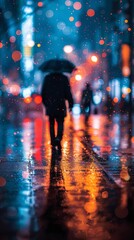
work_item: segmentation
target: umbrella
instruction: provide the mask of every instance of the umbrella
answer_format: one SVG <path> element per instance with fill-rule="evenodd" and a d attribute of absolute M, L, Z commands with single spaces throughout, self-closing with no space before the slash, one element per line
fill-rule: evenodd
<path fill-rule="evenodd" d="M 53 59 L 46 61 L 38 68 L 43 72 L 62 72 L 73 73 L 71 72 L 75 69 L 75 65 L 71 62 L 69 60 L 61 59 Z"/>

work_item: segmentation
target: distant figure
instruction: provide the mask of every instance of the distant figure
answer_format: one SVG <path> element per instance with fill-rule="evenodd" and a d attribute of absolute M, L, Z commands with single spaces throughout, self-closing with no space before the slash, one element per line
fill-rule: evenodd
<path fill-rule="evenodd" d="M 85 115 L 85 123 L 87 123 L 89 116 L 91 112 L 91 106 L 93 95 L 92 90 L 89 83 L 86 83 L 86 87 L 83 89 L 81 101 L 81 113 Z"/>
<path fill-rule="evenodd" d="M 67 100 L 69 104 L 69 109 L 70 113 L 72 111 L 73 103 L 73 99 L 70 87 L 69 81 L 67 77 L 61 73 L 56 72 L 54 73 L 49 74 L 45 77 L 44 81 L 41 94 L 43 103 L 45 105 L 46 109 L 46 113 L 49 117 L 50 127 L 50 133 L 51 143 L 52 149 L 58 148 L 59 154 L 61 151 L 61 141 L 63 136 L 64 126 L 64 119 L 66 116 L 66 103 L 65 101 Z M 55 120 L 57 123 L 57 133 L 56 135 L 55 124 Z"/>
<path fill-rule="evenodd" d="M 113 101 L 110 95 L 108 93 L 106 103 L 105 105 L 106 113 L 109 117 L 113 114 L 114 108 Z"/>

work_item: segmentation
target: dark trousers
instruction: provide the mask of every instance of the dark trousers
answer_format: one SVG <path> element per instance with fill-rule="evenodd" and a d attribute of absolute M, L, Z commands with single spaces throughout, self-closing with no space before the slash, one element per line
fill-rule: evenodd
<path fill-rule="evenodd" d="M 55 117 L 49 116 L 49 120 L 50 126 L 49 124 L 50 135 L 51 141 L 51 145 L 54 145 L 55 138 L 57 138 L 61 141 L 63 136 L 64 124 L 64 117 Z M 57 134 L 56 136 L 55 124 L 55 120 L 57 123 Z"/>

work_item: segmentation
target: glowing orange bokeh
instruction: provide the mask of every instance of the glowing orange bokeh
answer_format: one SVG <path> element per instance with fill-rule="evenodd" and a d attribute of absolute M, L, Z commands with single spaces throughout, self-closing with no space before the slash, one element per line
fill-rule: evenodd
<path fill-rule="evenodd" d="M 27 105 L 28 104 L 32 102 L 32 97 L 26 97 L 25 99 L 24 97 L 24 101 Z"/>
<path fill-rule="evenodd" d="M 0 48 L 4 47 L 3 46 L 2 42 L 0 42 Z"/>
<path fill-rule="evenodd" d="M 12 54 L 12 58 L 15 62 L 20 60 L 22 57 L 22 55 L 20 51 L 14 51 Z"/>
<path fill-rule="evenodd" d="M 9 82 L 8 78 L 3 78 L 2 82 L 3 82 L 4 85 L 7 85 Z"/>
<path fill-rule="evenodd" d="M 40 104 L 42 101 L 42 97 L 41 96 L 37 96 L 34 98 L 34 101 L 36 104 Z"/>
<path fill-rule="evenodd" d="M 113 99 L 114 103 L 118 103 L 118 101 L 119 101 L 117 97 L 116 97 Z"/>
<path fill-rule="evenodd" d="M 87 14 L 89 17 L 93 17 L 95 15 L 95 11 L 92 9 L 88 9 Z"/>
<path fill-rule="evenodd" d="M 100 45 L 104 45 L 105 42 L 102 38 L 99 42 Z"/>
<path fill-rule="evenodd" d="M 111 90 L 112 89 L 108 86 L 106 89 L 106 91 L 110 92 Z"/>

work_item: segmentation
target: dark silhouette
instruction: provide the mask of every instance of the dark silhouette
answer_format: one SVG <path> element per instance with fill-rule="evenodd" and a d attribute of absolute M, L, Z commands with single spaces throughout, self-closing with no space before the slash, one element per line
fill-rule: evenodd
<path fill-rule="evenodd" d="M 58 147 L 59 153 L 61 150 L 61 141 L 63 136 L 64 124 L 64 119 L 66 116 L 66 100 L 68 101 L 69 105 L 69 109 L 71 112 L 73 105 L 73 100 L 69 82 L 68 77 L 60 73 L 57 72 L 49 74 L 45 77 L 44 81 L 41 94 L 43 103 L 45 105 L 46 109 L 46 113 L 49 117 L 50 125 L 50 134 L 52 150 Z M 57 123 L 57 134 L 56 136 L 55 124 L 55 120 Z"/>
<path fill-rule="evenodd" d="M 81 101 L 81 113 L 85 115 L 85 122 L 87 122 L 90 114 L 91 112 L 91 106 L 93 95 L 92 90 L 89 83 L 86 83 L 86 87 L 83 89 Z"/>
<path fill-rule="evenodd" d="M 108 117 L 112 117 L 111 116 L 113 113 L 114 109 L 113 100 L 109 94 L 108 93 L 105 105 L 105 111 Z"/>

